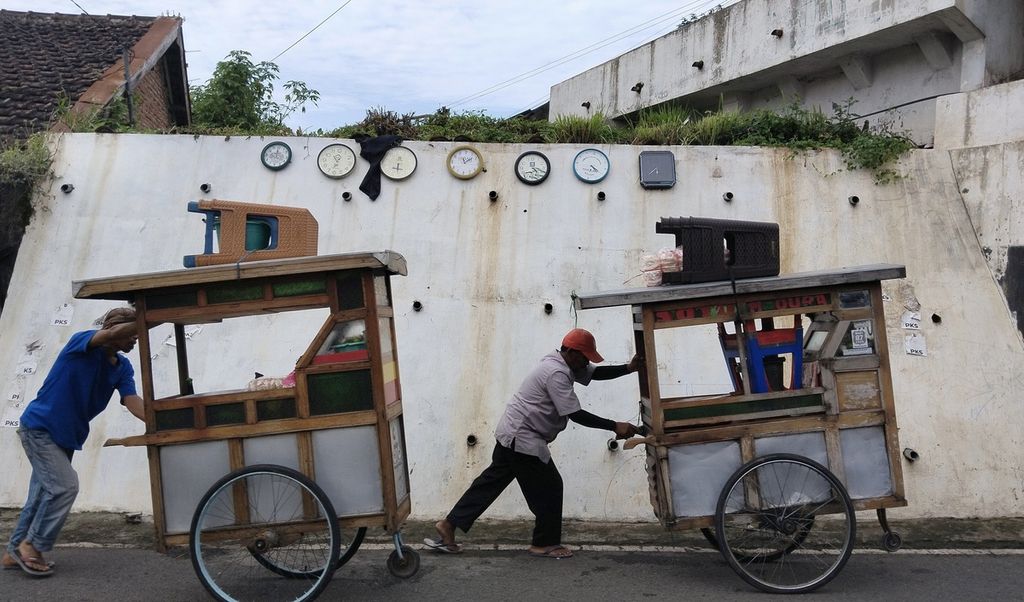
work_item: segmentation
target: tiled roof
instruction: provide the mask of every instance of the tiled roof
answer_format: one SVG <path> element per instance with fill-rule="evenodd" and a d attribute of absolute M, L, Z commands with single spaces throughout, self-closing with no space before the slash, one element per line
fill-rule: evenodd
<path fill-rule="evenodd" d="M 111 66 L 122 60 L 122 48 L 132 48 L 143 36 L 155 21 L 154 17 L 49 14 L 0 10 L 0 137 L 24 137 L 27 133 L 45 128 L 58 104 L 58 99 L 65 95 L 71 104 Z"/>

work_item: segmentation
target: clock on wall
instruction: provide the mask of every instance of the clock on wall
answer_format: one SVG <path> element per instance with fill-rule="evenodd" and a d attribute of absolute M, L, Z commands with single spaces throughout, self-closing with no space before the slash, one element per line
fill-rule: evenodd
<path fill-rule="evenodd" d="M 640 176 L 641 186 L 646 189 L 662 189 L 671 188 L 676 183 L 675 166 L 675 159 L 672 151 L 642 151 L 639 156 Z"/>
<path fill-rule="evenodd" d="M 274 171 L 278 171 L 285 168 L 290 162 L 292 157 L 292 152 L 289 146 L 285 142 L 279 141 L 275 141 L 266 145 L 261 152 L 261 160 L 264 166 L 269 169 Z"/>
<path fill-rule="evenodd" d="M 610 162 L 606 154 L 596 148 L 589 148 L 581 151 L 577 154 L 573 161 L 573 169 L 577 178 L 584 182 L 593 184 L 601 181 L 606 177 L 610 170 Z"/>
<path fill-rule="evenodd" d="M 340 179 L 350 174 L 354 169 L 356 165 L 356 156 L 353 150 L 345 144 L 335 143 L 327 146 L 322 149 L 318 155 L 317 160 L 317 166 L 322 173 L 329 178 L 336 179 Z"/>
<path fill-rule="evenodd" d="M 417 166 L 417 158 L 411 149 L 403 146 L 395 146 L 388 150 L 380 162 L 381 172 L 384 176 L 392 180 L 403 180 L 411 176 Z"/>
<path fill-rule="evenodd" d="M 472 146 L 459 146 L 452 149 L 448 155 L 447 160 L 447 167 L 449 172 L 456 178 L 466 180 L 473 178 L 481 172 L 484 166 L 481 153 Z"/>
<path fill-rule="evenodd" d="M 515 163 L 515 173 L 519 180 L 528 185 L 537 185 L 543 182 L 548 176 L 550 172 L 550 162 L 545 155 L 537 151 L 528 151 L 521 154 L 517 159 Z"/>

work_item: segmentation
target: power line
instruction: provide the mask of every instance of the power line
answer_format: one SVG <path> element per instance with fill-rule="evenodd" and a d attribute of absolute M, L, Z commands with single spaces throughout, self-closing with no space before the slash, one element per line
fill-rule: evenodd
<path fill-rule="evenodd" d="M 72 4 L 73 4 L 81 10 L 83 14 L 89 15 L 89 13 L 80 5 L 74 0 L 70 0 Z"/>
<path fill-rule="evenodd" d="M 273 62 L 319 28 L 341 10 L 347 6 L 352 0 L 347 0 L 342 5 L 325 18 L 309 31 L 269 61 L 269 62 Z"/>
<path fill-rule="evenodd" d="M 651 19 L 557 59 L 521 74 L 445 105 L 450 108 L 464 104 L 506 88 L 544 72 L 581 57 L 635 34 L 653 27 L 659 27 L 666 21 L 680 17 L 682 13 L 692 10 L 699 5 L 706 4 L 707 0 L 693 0 L 695 1 Z M 726 1 L 720 5 L 731 4 L 738 0 Z"/>

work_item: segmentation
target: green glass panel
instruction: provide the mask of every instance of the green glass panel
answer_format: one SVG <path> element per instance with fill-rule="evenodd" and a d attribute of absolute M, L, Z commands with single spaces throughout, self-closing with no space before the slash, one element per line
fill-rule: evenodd
<path fill-rule="evenodd" d="M 195 306 L 198 302 L 196 291 L 184 291 L 161 294 L 151 294 L 146 296 L 146 306 L 147 310 L 181 307 Z"/>
<path fill-rule="evenodd" d="M 258 421 L 286 419 L 293 418 L 297 416 L 296 406 L 294 398 L 262 400 L 257 401 L 257 417 Z"/>
<path fill-rule="evenodd" d="M 690 408 L 682 408 L 667 410 L 664 413 L 665 420 L 682 420 L 734 415 L 820 406 L 822 405 L 822 399 L 820 394 L 810 394 L 797 396 L 731 403 L 708 406 L 701 406 Z"/>
<path fill-rule="evenodd" d="M 278 283 L 272 285 L 273 297 L 287 297 L 304 295 L 321 294 L 326 292 L 326 282 L 323 278 L 315 280 L 301 281 Z"/>
<path fill-rule="evenodd" d="M 194 428 L 194 414 L 192 408 L 180 408 L 182 409 L 165 410 L 156 412 L 156 427 L 157 431 Z"/>
<path fill-rule="evenodd" d="M 337 279 L 337 289 L 340 308 L 343 310 L 360 308 L 364 307 L 364 301 L 361 276 L 356 272 L 339 273 Z"/>
<path fill-rule="evenodd" d="M 315 374 L 308 376 L 310 415 L 319 415 L 346 412 L 369 410 L 373 410 L 373 403 L 371 383 L 369 370 L 359 370 L 346 372 Z"/>
<path fill-rule="evenodd" d="M 259 284 L 236 284 L 232 283 L 225 285 L 211 286 L 207 288 L 207 301 L 212 304 L 254 300 L 263 299 L 263 286 Z"/>
<path fill-rule="evenodd" d="M 206 422 L 208 427 L 245 423 L 245 405 L 242 401 L 237 403 L 223 404 L 206 406 Z"/>

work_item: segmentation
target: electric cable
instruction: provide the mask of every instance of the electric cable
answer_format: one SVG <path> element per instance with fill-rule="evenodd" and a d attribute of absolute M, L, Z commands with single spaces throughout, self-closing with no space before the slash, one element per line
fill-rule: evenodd
<path fill-rule="evenodd" d="M 273 58 L 268 61 L 272 63 L 315 31 L 325 23 L 349 4 L 350 4 L 352 0 L 346 0 L 343 4 L 314 27 L 289 46 L 279 53 Z"/>

